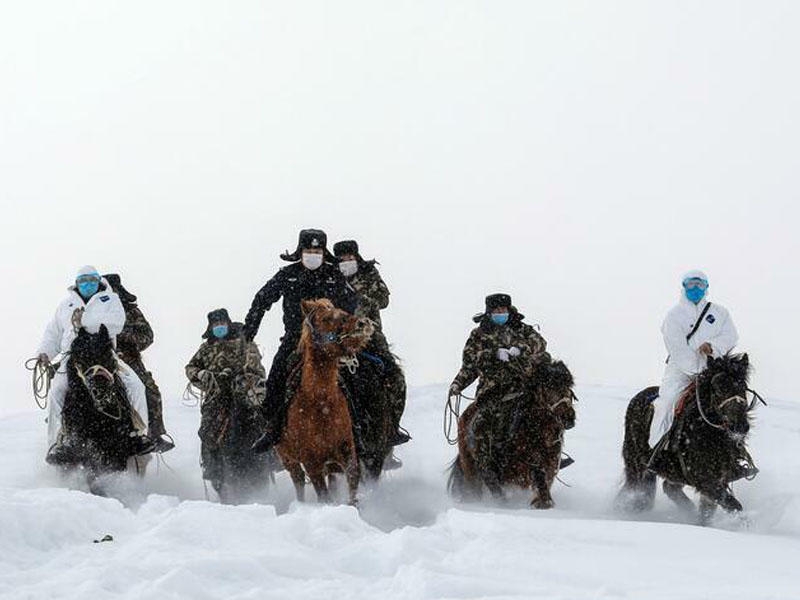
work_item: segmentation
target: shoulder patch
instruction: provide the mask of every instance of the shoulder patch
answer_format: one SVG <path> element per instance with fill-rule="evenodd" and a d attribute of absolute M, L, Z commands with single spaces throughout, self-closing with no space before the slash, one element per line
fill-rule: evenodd
<path fill-rule="evenodd" d="M 99 298 L 101 302 L 108 302 L 110 299 L 111 298 L 107 295 L 102 295 L 104 296 L 100 296 Z"/>
<path fill-rule="evenodd" d="M 705 319 L 709 324 L 713 324 L 716 320 L 716 319 L 713 314 L 708 314 Z"/>

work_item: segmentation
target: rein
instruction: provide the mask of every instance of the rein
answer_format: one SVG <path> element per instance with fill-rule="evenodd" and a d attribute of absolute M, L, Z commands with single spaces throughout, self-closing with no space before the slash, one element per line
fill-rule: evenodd
<path fill-rule="evenodd" d="M 37 357 L 27 360 L 24 364 L 25 368 L 32 372 L 32 386 L 34 399 L 38 407 L 44 411 L 47 407 L 47 400 L 52 383 L 52 380 L 60 367 L 61 362 L 46 364 Z"/>
<path fill-rule="evenodd" d="M 108 369 L 101 365 L 97 364 L 90 367 L 84 371 L 75 364 L 75 369 L 78 376 L 94 401 L 95 409 L 106 417 L 116 421 L 121 421 L 123 414 L 123 408 L 118 399 L 116 403 L 117 407 L 117 413 L 113 414 L 105 409 L 96 401 L 95 396 L 92 390 L 89 386 L 88 380 L 99 375 L 105 378 L 111 383 L 115 383 L 115 376 Z"/>
<path fill-rule="evenodd" d="M 752 410 L 759 401 L 767 407 L 767 404 L 761 395 L 749 388 L 745 390 L 753 394 L 753 399 L 749 404 L 745 397 L 737 394 L 727 398 L 719 404 L 718 408 L 722 408 L 732 402 L 740 402 L 746 406 L 748 411 Z M 724 425 L 713 423 L 707 416 L 702 406 L 700 395 L 699 376 L 695 376 L 695 402 L 702 420 L 708 425 L 716 429 L 724 431 L 729 431 Z"/>

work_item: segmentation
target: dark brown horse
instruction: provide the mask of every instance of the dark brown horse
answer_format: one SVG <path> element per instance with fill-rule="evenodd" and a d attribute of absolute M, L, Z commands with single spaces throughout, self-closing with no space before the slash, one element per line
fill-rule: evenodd
<path fill-rule="evenodd" d="M 339 385 L 339 371 L 342 361 L 353 360 L 356 353 L 363 349 L 373 332 L 373 326 L 368 319 L 357 318 L 335 307 L 328 299 L 302 301 L 304 322 L 298 348 L 302 357 L 300 386 L 289 405 L 286 428 L 277 449 L 284 466 L 290 474 L 300 501 L 304 500 L 306 472 L 321 502 L 329 502 L 329 484 L 331 473 L 343 471 L 347 477 L 350 504 L 355 504 L 359 481 L 359 467 L 353 435 L 353 425 L 347 400 Z"/>
<path fill-rule="evenodd" d="M 559 469 L 564 431 L 574 426 L 576 417 L 574 407 L 573 378 L 563 361 L 544 360 L 536 366 L 524 389 L 498 400 L 500 404 L 493 407 L 470 405 L 459 418 L 459 454 L 452 464 L 448 485 L 450 492 L 464 500 L 475 500 L 481 497 L 484 485 L 497 498 L 504 498 L 503 485 L 513 485 L 534 491 L 531 506 L 541 509 L 554 507 L 550 489 Z M 498 419 L 480 419 L 481 413 L 486 410 L 502 416 Z"/>
<path fill-rule="evenodd" d="M 639 512 L 652 508 L 655 496 L 657 475 L 664 479 L 663 490 L 681 508 L 695 510 L 694 504 L 681 489 L 687 484 L 701 493 L 700 522 L 707 523 L 718 505 L 730 512 L 741 511 L 742 505 L 732 494 L 729 484 L 740 477 L 742 468 L 737 462 L 742 459 L 750 460 L 745 447 L 745 440 L 750 428 L 749 416 L 757 401 L 747 402 L 749 367 L 748 354 L 709 358 L 706 368 L 685 391 L 681 399 L 672 429 L 655 455 L 649 444 L 649 434 L 654 411 L 652 403 L 658 392 L 658 387 L 646 388 L 632 399 L 626 412 L 623 457 L 625 465 L 625 485 L 618 498 L 618 507 Z"/>

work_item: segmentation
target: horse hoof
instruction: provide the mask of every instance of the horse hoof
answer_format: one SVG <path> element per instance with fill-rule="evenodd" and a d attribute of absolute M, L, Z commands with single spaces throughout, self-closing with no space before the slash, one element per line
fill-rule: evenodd
<path fill-rule="evenodd" d="M 553 499 L 543 500 L 539 498 L 535 498 L 531 503 L 532 507 L 539 510 L 545 510 L 554 508 L 555 505 Z"/>

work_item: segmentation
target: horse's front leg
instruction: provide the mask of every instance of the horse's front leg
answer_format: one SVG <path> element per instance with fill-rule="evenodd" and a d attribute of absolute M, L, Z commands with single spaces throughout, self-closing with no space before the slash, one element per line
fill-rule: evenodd
<path fill-rule="evenodd" d="M 721 487 L 707 495 L 712 499 L 727 512 L 739 512 L 743 510 L 743 506 L 730 491 L 727 487 Z"/>
<path fill-rule="evenodd" d="M 683 484 L 671 482 L 666 479 L 663 483 L 663 489 L 666 495 L 681 509 L 687 511 L 695 511 L 695 506 L 691 499 L 683 492 Z"/>
<path fill-rule="evenodd" d="M 305 488 L 306 478 L 305 473 L 300 463 L 295 461 L 291 461 L 283 459 L 284 466 L 289 473 L 295 488 L 297 499 L 301 502 L 305 502 Z"/>
<path fill-rule="evenodd" d="M 530 505 L 537 509 L 549 509 L 554 507 L 554 503 L 550 491 L 550 485 L 554 476 L 548 478 L 548 473 L 543 469 L 538 467 L 534 467 L 531 472 L 531 477 L 534 490 L 534 496 Z"/>
<path fill-rule="evenodd" d="M 705 526 L 710 523 L 716 511 L 717 505 L 716 501 L 714 499 L 710 498 L 704 494 L 701 494 L 699 513 L 699 525 Z"/>
<path fill-rule="evenodd" d="M 360 481 L 360 470 L 357 456 L 354 445 L 351 445 L 349 449 L 349 456 L 347 456 L 345 467 L 345 474 L 347 479 L 349 495 L 349 503 L 352 507 L 357 505 L 357 494 Z"/>
<path fill-rule="evenodd" d="M 325 471 L 323 466 L 317 466 L 313 467 L 306 465 L 309 477 L 317 495 L 318 502 L 327 504 L 330 503 L 330 496 L 325 477 Z"/>

